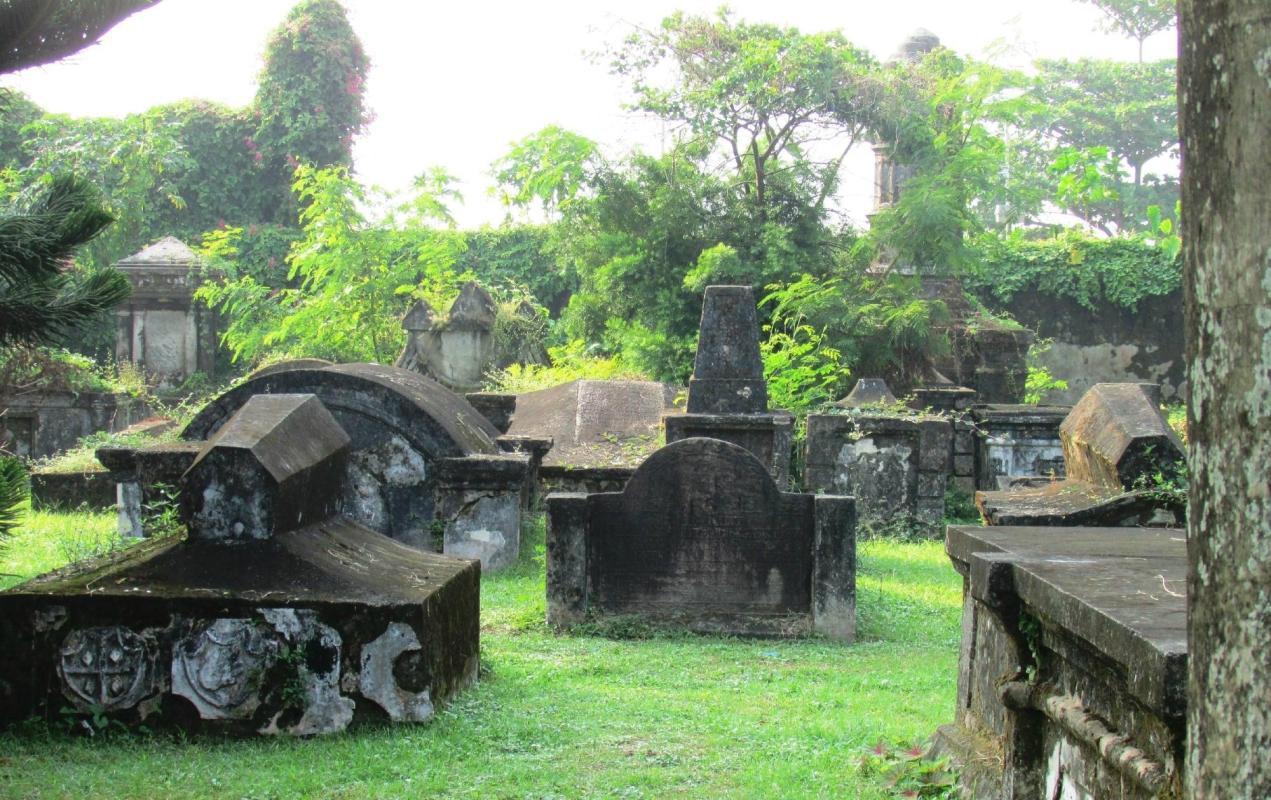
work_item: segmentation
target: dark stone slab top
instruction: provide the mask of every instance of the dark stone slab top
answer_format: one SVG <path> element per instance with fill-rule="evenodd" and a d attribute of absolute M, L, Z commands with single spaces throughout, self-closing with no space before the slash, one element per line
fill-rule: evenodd
<path fill-rule="evenodd" d="M 1187 639 L 1186 627 L 1187 543 L 1184 530 L 1163 528 L 948 527 L 945 550 L 961 574 L 969 577 L 969 592 L 992 607 L 1021 603 L 1034 615 L 1081 640 L 1124 674 L 1130 693 L 1162 716 L 1178 718 L 1185 714 Z"/>
<path fill-rule="evenodd" d="M 334 517 L 306 528 L 278 533 L 270 539 L 237 546 L 214 542 L 168 538 L 144 543 L 115 556 L 88 562 L 43 575 L 2 593 L 5 597 L 30 596 L 73 600 L 77 597 L 217 599 L 281 606 L 321 603 L 357 603 L 374 606 L 418 605 L 457 576 L 479 572 L 479 562 L 462 560 L 409 547 L 342 517 Z"/>

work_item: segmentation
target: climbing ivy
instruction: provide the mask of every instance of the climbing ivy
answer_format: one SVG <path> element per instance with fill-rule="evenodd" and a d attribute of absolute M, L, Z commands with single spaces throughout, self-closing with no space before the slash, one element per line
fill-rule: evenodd
<path fill-rule="evenodd" d="M 1022 291 L 1032 291 L 1070 299 L 1093 311 L 1103 302 L 1134 309 L 1145 297 L 1169 295 L 1181 287 L 1181 260 L 1176 251 L 1141 237 L 1094 238 L 1076 231 L 1067 231 L 1050 239 L 1032 240 L 1017 236 L 1001 237 L 991 234 L 980 237 L 975 244 L 977 266 L 966 278 L 967 288 L 1005 303 Z"/>

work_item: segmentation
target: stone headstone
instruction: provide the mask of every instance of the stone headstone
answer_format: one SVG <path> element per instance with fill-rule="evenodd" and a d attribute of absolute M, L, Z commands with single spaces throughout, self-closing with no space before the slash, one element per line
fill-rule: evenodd
<path fill-rule="evenodd" d="M 861 408 L 867 406 L 890 406 L 898 404 L 897 400 L 884 380 L 879 378 L 861 378 L 856 384 L 848 395 L 833 405 L 843 408 Z"/>
<path fill-rule="evenodd" d="M 549 622 L 565 626 L 587 615 L 634 615 L 702 631 L 758 635 L 798 635 L 817 630 L 850 641 L 854 630 L 854 547 L 852 500 L 781 492 L 764 465 L 742 447 L 715 439 L 688 439 L 664 447 L 645 461 L 620 493 L 549 496 L 548 580 Z"/>
<path fill-rule="evenodd" d="M 10 656 L 0 661 L 0 721 L 72 711 L 133 724 L 142 722 L 241 734 L 311 735 L 340 732 L 359 716 L 396 721 L 426 721 L 437 706 L 477 678 L 479 564 L 407 548 L 331 510 L 351 439 L 315 395 L 280 394 L 250 396 L 203 445 L 183 479 L 181 505 L 190 536 L 170 537 L 38 578 L 0 594 L 0 646 Z"/>
<path fill-rule="evenodd" d="M 768 411 L 767 394 L 759 348 L 759 332 L 753 290 L 748 286 L 708 286 L 705 291 L 694 370 L 689 386 L 687 412 L 716 414 L 761 413 Z"/>

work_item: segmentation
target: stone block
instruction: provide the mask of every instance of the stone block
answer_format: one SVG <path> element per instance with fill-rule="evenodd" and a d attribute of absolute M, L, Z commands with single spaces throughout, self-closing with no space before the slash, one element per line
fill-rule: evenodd
<path fill-rule="evenodd" d="M 856 575 L 855 534 L 856 521 L 854 499 L 847 497 L 819 495 L 814 499 L 815 531 L 814 537 L 815 561 L 812 589 L 812 614 L 814 631 L 822 636 L 845 643 L 854 642 L 856 627 L 856 603 L 855 580 Z"/>
<path fill-rule="evenodd" d="M 252 396 L 208 441 L 182 478 L 181 517 L 193 538 L 229 542 L 269 538 L 276 533 L 331 516 L 336 510 L 350 439 L 315 395 L 279 395 Z"/>
<path fill-rule="evenodd" d="M 943 472 L 919 472 L 917 476 L 917 496 L 920 500 L 926 498 L 944 498 L 948 476 Z"/>
<path fill-rule="evenodd" d="M 1076 480 L 1110 488 L 1130 489 L 1141 479 L 1149 477 L 1159 470 L 1176 471 L 1184 459 L 1181 443 L 1165 420 L 1159 408 L 1159 386 L 1128 383 L 1124 384 L 1096 384 L 1079 401 L 1060 426 L 1067 474 Z"/>
<path fill-rule="evenodd" d="M 547 536 L 546 540 L 547 562 L 547 623 L 557 627 L 566 627 L 584 621 L 587 607 L 587 495 L 575 493 L 555 493 L 547 496 Z"/>
<path fill-rule="evenodd" d="M 691 438 L 712 438 L 733 443 L 749 451 L 764 464 L 781 487 L 787 487 L 790 479 L 790 462 L 794 417 L 784 412 L 773 412 L 764 414 L 699 414 L 691 413 L 667 415 L 663 419 L 667 444 Z"/>
<path fill-rule="evenodd" d="M 443 552 L 454 557 L 480 560 L 485 571 L 494 571 L 514 564 L 519 556 L 521 509 L 521 493 L 530 469 L 530 457 L 522 452 L 502 455 L 480 455 L 440 460 L 436 466 L 436 514 L 444 533 Z"/>
<path fill-rule="evenodd" d="M 918 466 L 920 470 L 948 472 L 952 449 L 952 426 L 948 420 L 940 418 L 923 418 L 917 422 L 919 434 L 919 451 Z"/>
<path fill-rule="evenodd" d="M 960 477 L 967 477 L 974 478 L 975 472 L 975 459 L 973 455 L 969 454 L 956 454 L 953 459 L 953 475 Z"/>

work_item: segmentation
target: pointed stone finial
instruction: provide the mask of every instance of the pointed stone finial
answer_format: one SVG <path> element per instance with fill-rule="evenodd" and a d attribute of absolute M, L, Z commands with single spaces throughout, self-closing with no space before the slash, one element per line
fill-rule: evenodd
<path fill-rule="evenodd" d="M 759 347 L 759 329 L 753 292 L 750 286 L 708 286 L 705 292 L 694 371 L 689 383 L 687 409 L 688 413 L 735 413 L 750 414 L 768 412 L 767 393 Z"/>

